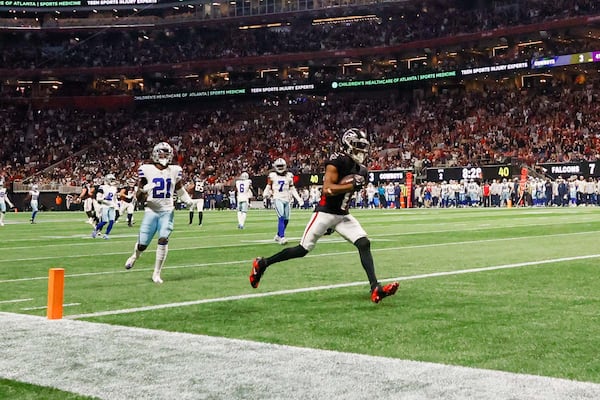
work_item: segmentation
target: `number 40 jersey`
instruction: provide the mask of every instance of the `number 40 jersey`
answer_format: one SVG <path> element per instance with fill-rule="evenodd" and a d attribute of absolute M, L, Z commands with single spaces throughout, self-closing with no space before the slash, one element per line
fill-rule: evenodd
<path fill-rule="evenodd" d="M 177 165 L 169 165 L 165 168 L 161 170 L 153 164 L 142 164 L 137 171 L 140 179 L 145 178 L 150 183 L 154 185 L 153 189 L 148 192 L 148 196 L 146 202 L 146 207 L 156 212 L 172 211 L 174 208 L 174 192 L 176 184 L 182 179 L 182 168 Z"/>

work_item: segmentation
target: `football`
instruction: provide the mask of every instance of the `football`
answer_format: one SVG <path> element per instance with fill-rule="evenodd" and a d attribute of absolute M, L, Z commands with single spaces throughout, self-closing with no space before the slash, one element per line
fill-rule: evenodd
<path fill-rule="evenodd" d="M 353 183 L 353 190 L 360 190 L 363 186 L 365 183 L 365 179 L 362 175 L 358 174 L 351 174 L 343 177 L 339 180 L 338 184 L 344 184 Z"/>
<path fill-rule="evenodd" d="M 343 184 L 354 183 L 355 176 L 354 174 L 350 174 L 343 177 L 339 180 L 338 184 Z"/>

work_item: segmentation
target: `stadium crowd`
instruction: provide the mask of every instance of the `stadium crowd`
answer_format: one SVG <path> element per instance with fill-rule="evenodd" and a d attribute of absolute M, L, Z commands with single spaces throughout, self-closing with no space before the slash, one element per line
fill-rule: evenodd
<path fill-rule="evenodd" d="M 135 172 L 135 166 L 147 156 L 147 149 L 160 140 L 168 140 L 175 147 L 179 162 L 188 174 L 200 174 L 207 170 L 227 182 L 245 171 L 255 175 L 264 174 L 276 157 L 285 157 L 294 173 L 318 171 L 325 156 L 336 149 L 339 130 L 360 124 L 372 135 L 371 155 L 368 167 L 373 170 L 414 168 L 417 172 L 428 166 L 463 166 L 501 163 L 511 161 L 533 165 L 537 163 L 596 159 L 599 155 L 600 113 L 598 82 L 584 84 L 555 81 L 551 84 L 530 88 L 508 88 L 500 84 L 480 90 L 444 90 L 417 98 L 395 90 L 375 93 L 359 92 L 322 99 L 306 97 L 304 103 L 291 105 L 282 99 L 278 105 L 256 101 L 191 104 L 172 107 L 160 106 L 114 112 L 97 112 L 68 109 L 25 111 L 16 108 L 3 110 L 2 127 L 6 145 L 0 149 L 0 159 L 5 177 L 11 180 L 34 177 L 38 181 L 53 181 L 68 184 L 112 172 L 123 178 Z"/>

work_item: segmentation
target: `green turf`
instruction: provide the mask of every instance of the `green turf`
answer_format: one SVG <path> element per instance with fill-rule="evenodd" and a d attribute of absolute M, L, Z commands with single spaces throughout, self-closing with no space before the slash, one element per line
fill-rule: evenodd
<path fill-rule="evenodd" d="M 0 378 L 0 399 L 7 399 L 32 400 L 38 400 L 42 399 L 47 400 L 93 400 L 93 397 L 82 396 L 55 389 L 8 380 Z"/>
<path fill-rule="evenodd" d="M 155 242 L 130 272 L 122 267 L 134 247 L 138 226 L 115 225 L 111 240 L 92 240 L 83 213 L 40 213 L 37 224 L 30 225 L 26 213 L 7 214 L 0 244 L 0 311 L 45 315 L 46 296 L 48 268 L 66 268 L 65 316 L 124 310 L 155 305 L 165 308 L 84 318 L 91 321 L 268 342 L 567 378 L 600 383 L 600 362 L 596 354 L 600 344 L 600 283 L 598 279 L 600 208 L 503 209 L 353 210 L 370 236 L 378 275 L 381 280 L 401 279 L 399 294 L 376 305 L 369 301 L 368 285 L 355 248 L 337 235 L 323 238 L 307 257 L 271 266 L 256 291 L 249 286 L 248 275 L 253 256 L 269 256 L 283 247 L 273 242 L 277 223 L 274 211 L 250 210 L 244 231 L 238 230 L 235 211 L 205 211 L 204 227 L 187 224 L 188 212 L 177 212 L 167 263 L 162 275 L 165 282 L 161 287 L 151 282 Z M 294 209 L 287 235 L 295 246 L 311 213 Z M 311 289 L 303 292 L 277 293 L 282 290 Z M 243 297 L 258 294 L 264 297 Z"/>

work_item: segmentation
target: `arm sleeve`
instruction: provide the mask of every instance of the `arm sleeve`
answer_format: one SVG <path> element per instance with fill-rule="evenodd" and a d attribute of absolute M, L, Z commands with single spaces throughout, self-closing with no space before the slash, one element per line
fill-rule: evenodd
<path fill-rule="evenodd" d="M 290 191 L 295 199 L 301 204 L 303 203 L 303 201 L 298 193 L 297 188 L 296 190 L 295 186 L 292 186 L 290 189 Z"/>
<path fill-rule="evenodd" d="M 183 186 L 178 189 L 177 189 L 176 193 L 179 198 L 182 202 L 186 204 L 190 204 L 192 203 L 192 199 L 191 198 Z"/>
<path fill-rule="evenodd" d="M 270 197 L 272 193 L 271 192 L 271 186 L 268 182 L 263 191 L 263 197 Z"/>

